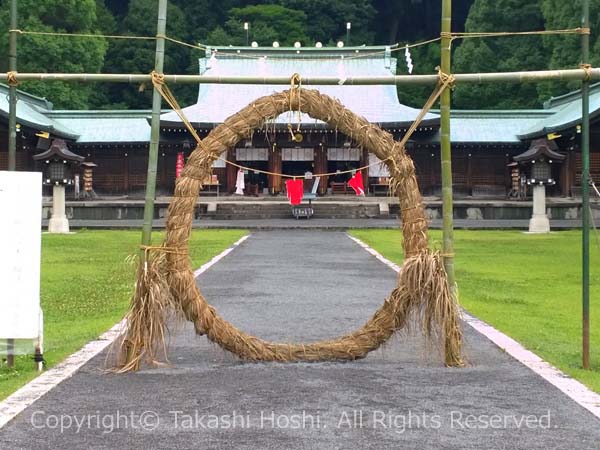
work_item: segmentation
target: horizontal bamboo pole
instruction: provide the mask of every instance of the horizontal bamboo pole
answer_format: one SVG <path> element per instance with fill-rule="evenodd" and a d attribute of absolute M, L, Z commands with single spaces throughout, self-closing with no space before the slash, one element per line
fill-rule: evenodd
<path fill-rule="evenodd" d="M 595 68 L 588 71 L 580 69 L 488 73 L 454 74 L 457 83 L 476 84 L 504 82 L 511 83 L 525 83 L 545 81 L 559 81 L 584 80 L 588 73 L 591 81 L 600 80 L 600 68 Z M 438 75 L 398 75 L 396 76 L 366 76 L 342 78 L 336 77 L 302 77 L 302 85 L 434 85 L 438 80 Z M 17 73 L 17 80 L 22 81 L 40 80 L 45 81 L 134 83 L 151 82 L 150 74 L 96 74 L 74 73 Z M 165 74 L 164 78 L 167 83 L 174 84 L 216 83 L 225 84 L 255 84 L 290 85 L 290 77 L 222 76 L 190 75 L 173 75 Z M 7 80 L 7 73 L 0 73 L 0 80 Z"/>

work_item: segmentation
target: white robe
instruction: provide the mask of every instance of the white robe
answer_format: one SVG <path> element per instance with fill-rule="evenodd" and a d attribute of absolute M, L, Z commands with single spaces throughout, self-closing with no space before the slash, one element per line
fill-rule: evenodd
<path fill-rule="evenodd" d="M 244 181 L 244 172 L 242 169 L 238 170 L 236 184 L 236 189 L 235 194 L 242 195 L 244 195 L 245 184 Z"/>

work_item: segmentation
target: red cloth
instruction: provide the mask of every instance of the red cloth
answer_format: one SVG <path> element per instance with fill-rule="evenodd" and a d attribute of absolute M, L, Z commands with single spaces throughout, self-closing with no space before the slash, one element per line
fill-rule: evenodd
<path fill-rule="evenodd" d="M 364 190 L 364 186 L 361 171 L 357 171 L 353 177 L 349 180 L 348 185 L 352 187 L 355 191 L 357 196 L 363 195 L 365 194 Z"/>
<path fill-rule="evenodd" d="M 303 183 L 303 179 L 292 179 L 286 180 L 286 185 L 287 195 L 291 205 L 297 205 L 301 203 L 304 192 Z"/>
<path fill-rule="evenodd" d="M 177 155 L 176 166 L 176 178 L 179 178 L 184 167 L 184 156 L 183 152 L 179 152 Z"/>

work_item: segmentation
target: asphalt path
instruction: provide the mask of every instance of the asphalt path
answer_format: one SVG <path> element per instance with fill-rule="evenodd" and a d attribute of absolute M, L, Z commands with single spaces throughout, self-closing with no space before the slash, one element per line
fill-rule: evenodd
<path fill-rule="evenodd" d="M 338 363 L 246 363 L 195 335 L 190 326 L 180 325 L 173 333 L 170 349 L 171 367 L 147 368 L 134 374 L 112 375 L 103 372 L 105 354 L 92 359 L 76 374 L 53 389 L 0 430 L 0 449 L 114 449 L 171 449 L 206 448 L 239 449 L 393 449 L 599 449 L 600 423 L 596 418 L 550 384 L 500 350 L 481 335 L 466 326 L 466 353 L 470 366 L 460 369 L 444 368 L 440 355 L 417 334 L 405 333 L 361 361 Z M 334 337 L 359 327 L 393 288 L 397 275 L 349 239 L 343 232 L 299 230 L 255 231 L 252 236 L 197 280 L 207 298 L 227 320 L 246 331 L 273 341 L 310 341 Z"/>

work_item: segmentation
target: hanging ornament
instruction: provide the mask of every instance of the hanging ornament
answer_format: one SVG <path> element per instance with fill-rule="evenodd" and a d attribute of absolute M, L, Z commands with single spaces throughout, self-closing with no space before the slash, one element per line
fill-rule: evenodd
<path fill-rule="evenodd" d="M 348 182 L 348 185 L 353 188 L 357 196 L 365 196 L 363 180 L 362 175 L 362 173 L 359 169 Z"/>
<path fill-rule="evenodd" d="M 236 189 L 235 194 L 240 195 L 244 195 L 245 184 L 244 177 L 244 172 L 245 171 L 240 168 L 238 171 L 237 175 L 236 184 Z"/>
<path fill-rule="evenodd" d="M 410 51 L 408 46 L 406 46 L 405 49 L 405 56 L 407 67 L 409 74 L 412 74 L 413 68 L 414 67 Z"/>
<path fill-rule="evenodd" d="M 286 186 L 287 196 L 289 200 L 291 205 L 297 205 L 301 203 L 304 192 L 303 179 L 292 179 L 286 180 Z"/>

